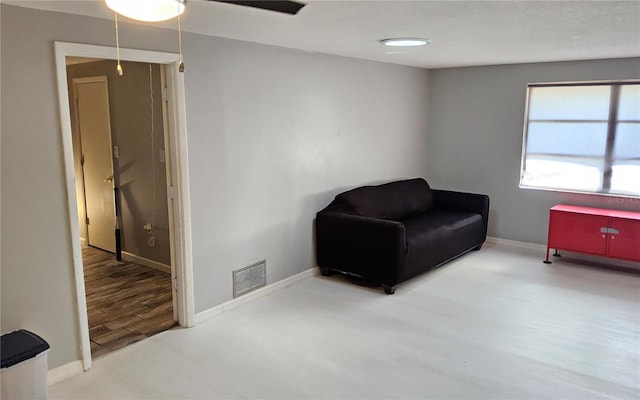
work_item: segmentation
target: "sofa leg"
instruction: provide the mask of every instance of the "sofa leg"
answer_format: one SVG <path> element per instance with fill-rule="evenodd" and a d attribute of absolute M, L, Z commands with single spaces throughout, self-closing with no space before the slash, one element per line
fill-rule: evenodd
<path fill-rule="evenodd" d="M 330 276 L 332 275 L 332 271 L 327 267 L 320 267 L 321 275 L 324 276 Z"/>
<path fill-rule="evenodd" d="M 391 295 L 395 293 L 395 287 L 383 284 L 382 286 L 384 290 L 387 295 Z"/>

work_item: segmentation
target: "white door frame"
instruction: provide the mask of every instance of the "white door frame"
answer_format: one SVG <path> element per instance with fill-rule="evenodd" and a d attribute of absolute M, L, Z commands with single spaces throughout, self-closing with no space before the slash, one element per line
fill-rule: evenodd
<path fill-rule="evenodd" d="M 174 186 L 169 190 L 173 195 L 173 206 L 169 203 L 169 212 L 174 219 L 175 245 L 175 255 L 171 266 L 175 272 L 177 291 L 177 305 L 178 323 L 186 328 L 194 325 L 193 267 L 192 263 L 191 218 L 189 188 L 185 94 L 183 75 L 178 70 L 180 59 L 179 54 L 131 49 L 120 49 L 120 60 L 161 64 L 165 64 L 168 94 L 168 130 L 169 142 L 164 145 L 169 148 L 173 162 L 171 166 Z M 54 42 L 56 73 L 57 73 L 58 95 L 67 197 L 68 203 L 69 238 L 72 245 L 78 320 L 83 369 L 88 370 L 92 365 L 82 256 L 80 243 L 79 222 L 77 216 L 77 202 L 75 188 L 75 177 L 72 134 L 70 116 L 67 75 L 65 57 L 70 56 L 104 59 L 115 59 L 116 49 L 112 47 L 60 42 Z"/>

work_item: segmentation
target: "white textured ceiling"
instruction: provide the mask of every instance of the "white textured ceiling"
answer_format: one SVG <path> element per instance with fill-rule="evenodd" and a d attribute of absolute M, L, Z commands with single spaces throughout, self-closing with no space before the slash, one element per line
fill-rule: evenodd
<path fill-rule="evenodd" d="M 284 47 L 426 68 L 436 68 L 462 66 L 630 57 L 640 56 L 640 1 L 420 1 L 398 0 L 394 1 L 376 0 L 357 1 L 347 0 L 306 0 L 307 6 L 294 16 L 233 5 L 199 0 L 188 0 L 182 28 L 187 31 Z M 24 1 L 2 1 L 14 5 L 111 19 L 112 15 L 102 1 Z M 430 46 L 403 49 L 384 47 L 377 40 L 398 36 L 424 37 L 433 40 Z M 156 25 L 175 28 L 174 21 Z"/>

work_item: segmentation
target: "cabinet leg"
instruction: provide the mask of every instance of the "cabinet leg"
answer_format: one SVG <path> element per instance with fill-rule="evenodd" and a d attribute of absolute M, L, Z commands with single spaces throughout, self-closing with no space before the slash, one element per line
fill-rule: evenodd
<path fill-rule="evenodd" d="M 546 264 L 550 264 L 552 263 L 549 259 L 549 248 L 547 248 L 546 259 L 542 262 Z M 554 253 L 552 255 L 555 257 L 561 257 L 561 255 L 558 251 L 558 249 L 554 249 Z"/>
<path fill-rule="evenodd" d="M 387 285 L 382 285 L 382 286 L 384 290 L 387 295 L 391 295 L 395 293 L 395 287 Z"/>
<path fill-rule="evenodd" d="M 552 263 L 549 259 L 549 252 L 550 248 L 548 246 L 547 249 L 546 254 L 546 258 L 547 259 L 543 260 L 543 263 L 547 264 L 551 264 Z"/>

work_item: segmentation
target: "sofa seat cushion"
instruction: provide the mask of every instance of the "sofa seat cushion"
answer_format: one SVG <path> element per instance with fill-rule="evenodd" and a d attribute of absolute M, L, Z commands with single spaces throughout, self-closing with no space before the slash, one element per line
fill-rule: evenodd
<path fill-rule="evenodd" d="M 478 238 L 483 238 L 484 225 L 480 214 L 455 211 L 433 210 L 426 213 L 402 221 L 405 227 L 407 244 L 407 258 L 403 277 L 407 279 L 425 270 L 425 265 L 435 266 L 447 261 L 461 254 L 459 250 L 464 249 L 469 250 L 482 243 Z"/>
<path fill-rule="evenodd" d="M 432 192 L 427 182 L 421 178 L 399 181 L 376 186 L 364 186 L 340 194 L 335 198 L 343 203 L 355 214 L 361 216 L 398 221 L 407 217 L 423 213 L 433 208 L 434 200 Z"/>

